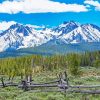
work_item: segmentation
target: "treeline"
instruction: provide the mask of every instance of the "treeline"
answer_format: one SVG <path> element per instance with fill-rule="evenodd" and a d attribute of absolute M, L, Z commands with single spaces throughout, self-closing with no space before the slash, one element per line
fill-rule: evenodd
<path fill-rule="evenodd" d="M 100 51 L 96 51 L 98 52 L 87 52 L 80 54 L 71 53 L 66 55 L 61 55 L 47 56 L 35 55 L 22 57 L 10 58 L 0 59 L 0 75 L 7 75 L 9 76 L 9 80 L 13 79 L 16 76 L 21 76 L 22 79 L 24 75 L 25 76 L 27 77 L 27 76 L 44 70 L 52 70 L 60 68 L 68 68 L 70 73 L 74 75 L 78 74 L 78 70 L 80 67 L 80 66 L 84 67 L 87 66 L 100 67 Z"/>

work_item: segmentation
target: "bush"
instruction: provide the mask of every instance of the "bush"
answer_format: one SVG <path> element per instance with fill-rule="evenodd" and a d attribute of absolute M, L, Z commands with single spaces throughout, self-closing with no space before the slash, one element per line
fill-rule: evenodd
<path fill-rule="evenodd" d="M 76 76 L 80 74 L 80 69 L 79 71 L 80 65 L 80 59 L 77 59 L 80 57 L 76 54 L 70 54 L 68 57 L 68 70 L 70 74 Z"/>
<path fill-rule="evenodd" d="M 93 66 L 97 68 L 100 68 L 100 60 L 96 60 L 93 62 Z"/>

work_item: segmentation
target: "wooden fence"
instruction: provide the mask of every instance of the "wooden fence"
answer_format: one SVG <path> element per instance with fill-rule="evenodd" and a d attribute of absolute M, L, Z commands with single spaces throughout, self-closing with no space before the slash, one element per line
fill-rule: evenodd
<path fill-rule="evenodd" d="M 68 79 L 67 74 L 65 71 L 62 75 L 62 73 L 59 74 L 59 78 L 60 79 L 49 82 L 43 83 L 34 83 L 33 81 L 29 81 L 23 80 L 19 83 L 9 82 L 4 82 L 3 76 L 1 79 L 0 88 L 4 88 L 10 86 L 12 86 L 20 88 L 24 90 L 25 91 L 29 91 L 31 90 L 33 92 L 65 92 L 63 93 L 71 92 L 78 93 L 93 94 L 100 94 L 100 85 L 77 85 L 79 86 L 74 85 L 70 85 Z"/>

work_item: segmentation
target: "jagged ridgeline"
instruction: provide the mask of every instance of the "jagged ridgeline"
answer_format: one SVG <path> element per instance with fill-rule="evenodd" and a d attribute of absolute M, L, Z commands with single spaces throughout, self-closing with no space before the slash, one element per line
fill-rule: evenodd
<path fill-rule="evenodd" d="M 16 76 L 21 76 L 21 78 L 25 75 L 30 75 L 31 73 L 35 73 L 40 71 L 41 72 L 45 70 L 52 70 L 61 68 L 65 68 L 70 70 L 73 75 L 78 74 L 78 70 L 80 67 L 81 66 L 85 67 L 87 66 L 100 67 L 100 51 L 96 51 L 98 52 L 90 52 L 92 53 L 87 52 L 80 54 L 71 53 L 66 55 L 62 55 L 46 56 L 35 55 L 20 57 L 0 59 L 0 74 L 3 75 L 8 75 L 9 77 L 9 79 L 14 78 Z"/>
<path fill-rule="evenodd" d="M 86 24 L 82 25 L 78 23 L 73 21 L 68 21 L 70 22 L 65 22 L 62 24 L 56 27 L 52 28 L 47 28 L 38 30 L 31 26 L 25 25 L 24 25 L 17 23 L 11 26 L 6 30 L 1 33 L 0 34 L 0 52 L 16 50 L 23 48 L 25 48 L 38 47 L 38 49 L 42 45 L 46 45 L 45 49 L 46 48 L 49 48 L 49 46 L 55 45 L 59 47 L 57 48 L 59 52 L 59 49 L 63 49 L 62 48 L 58 48 L 61 47 L 59 46 L 60 44 L 65 46 L 66 49 L 68 47 L 69 52 L 71 49 L 73 50 L 70 45 L 77 44 L 83 45 L 81 47 L 85 44 L 89 43 L 95 45 L 95 49 L 97 50 L 98 49 L 100 50 L 99 46 L 100 44 L 100 27 L 97 26 L 92 24 Z M 76 48 L 80 50 L 82 48 Z M 90 48 L 92 48 L 91 46 L 90 44 Z M 85 47 L 88 48 L 88 47 L 89 46 Z"/>

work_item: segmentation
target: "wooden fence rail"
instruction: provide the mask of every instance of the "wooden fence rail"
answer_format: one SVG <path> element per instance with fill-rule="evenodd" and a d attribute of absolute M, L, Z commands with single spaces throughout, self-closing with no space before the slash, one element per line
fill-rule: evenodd
<path fill-rule="evenodd" d="M 63 76 L 62 73 L 59 75 L 59 78 L 60 79 L 49 82 L 43 83 L 38 83 L 30 82 L 26 80 L 21 81 L 20 83 L 8 82 L 4 82 L 4 80 L 5 79 L 1 78 L 0 88 L 4 87 L 13 86 L 23 89 L 25 91 L 32 90 L 30 91 L 37 92 L 55 92 L 53 91 L 58 92 L 67 92 L 65 93 L 70 92 L 80 93 L 93 94 L 100 94 L 100 85 L 75 85 L 77 86 L 73 85 L 70 85 L 68 79 L 67 74 L 65 71 Z M 47 88 L 47 90 L 43 90 L 43 89 L 41 91 L 41 87 L 42 88 Z M 95 90 L 89 90 L 90 88 L 93 89 L 95 89 Z M 82 89 L 86 89 L 87 90 L 82 90 Z M 48 89 L 51 88 L 53 89 Z M 98 90 L 96 90 L 97 89 L 98 87 Z"/>

